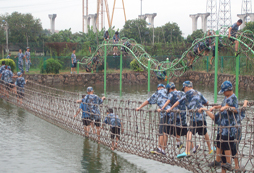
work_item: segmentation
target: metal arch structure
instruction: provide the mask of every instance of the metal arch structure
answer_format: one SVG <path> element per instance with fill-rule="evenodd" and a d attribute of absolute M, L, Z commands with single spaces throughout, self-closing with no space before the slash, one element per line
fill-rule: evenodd
<path fill-rule="evenodd" d="M 102 56 L 103 55 L 104 49 L 106 46 L 108 51 L 109 50 L 113 49 L 113 46 L 124 47 L 131 54 L 133 58 L 137 60 L 141 67 L 142 67 L 147 70 L 148 70 L 148 59 L 152 60 L 151 61 L 151 64 L 150 69 L 153 71 L 160 71 L 160 72 L 169 70 L 171 72 L 176 72 L 180 70 L 184 71 L 188 68 L 188 64 L 187 53 L 192 52 L 194 47 L 201 42 L 205 41 L 205 40 L 210 38 L 213 40 L 211 44 L 215 44 L 215 38 L 218 37 L 223 38 L 223 41 L 228 45 L 230 44 L 228 40 L 228 36 L 226 35 L 217 35 L 207 36 L 203 35 L 205 37 L 194 40 L 191 46 L 182 54 L 181 58 L 175 59 L 171 62 L 163 61 L 159 62 L 159 61 L 153 58 L 146 52 L 144 47 L 136 42 L 134 39 L 122 38 L 119 42 L 118 44 L 113 43 L 113 40 L 109 40 L 108 42 L 104 42 L 98 46 L 96 50 L 92 55 L 91 57 L 83 57 L 80 63 L 82 65 L 88 64 L 96 54 L 98 50 Z M 238 38 L 231 38 L 240 42 L 241 46 L 241 52 L 252 52 L 254 55 L 254 51 L 252 49 L 254 45 L 253 34 L 251 31 L 245 31 L 240 34 Z M 123 44 L 127 42 L 128 42 L 133 46 L 129 47 L 128 47 Z M 195 58 L 194 62 L 203 57 L 197 56 L 195 56 Z M 160 63 L 162 67 L 160 70 L 156 68 Z M 229 27 L 225 27 L 220 29 L 220 30 L 224 30 L 224 28 L 228 28 Z M 179 77 L 177 74 L 174 76 Z M 250 37 L 246 35 L 251 35 L 251 37 Z M 208 49 L 212 49 L 209 46 Z"/>
<path fill-rule="evenodd" d="M 113 40 L 109 40 L 108 42 L 104 42 L 98 46 L 96 52 L 90 57 L 84 57 L 79 64 L 84 65 L 90 63 L 98 50 L 102 54 L 104 54 L 104 69 L 106 69 L 106 59 L 108 51 L 106 50 L 113 50 L 113 46 L 123 47 L 131 54 L 134 59 L 136 59 L 139 64 L 143 69 L 148 70 L 148 74 L 150 74 L 150 69 L 151 71 L 160 72 L 167 71 L 167 82 L 169 82 L 169 79 L 173 77 L 180 77 L 185 73 L 189 66 L 188 64 L 193 64 L 203 57 L 199 55 L 195 55 L 193 51 L 194 47 L 201 42 L 205 42 L 206 39 L 213 39 L 211 45 L 217 45 L 215 50 L 216 54 L 215 59 L 215 81 L 214 83 L 216 86 L 214 93 L 214 102 L 217 103 L 217 86 L 218 64 L 218 50 L 219 38 L 223 39 L 224 45 L 230 47 L 231 43 L 228 38 L 226 34 L 229 27 L 225 26 L 220 28 L 220 30 L 216 31 L 215 35 L 208 36 L 204 35 L 204 37 L 199 39 L 194 40 L 191 47 L 186 50 L 182 55 L 181 58 L 175 58 L 170 62 L 166 60 L 166 61 L 159 62 L 158 60 L 154 59 L 147 53 L 142 45 L 138 44 L 134 39 L 122 38 L 117 44 L 113 43 Z M 238 38 L 231 37 L 231 39 L 239 41 L 239 48 L 241 52 L 248 56 L 248 54 L 254 55 L 253 46 L 254 48 L 254 39 L 252 31 L 245 31 L 241 33 L 240 32 Z M 238 97 L 238 88 L 239 66 L 239 55 L 236 62 L 236 94 Z M 106 76 L 106 70 L 104 70 L 104 88 L 106 88 Z M 131 44 L 131 47 L 124 46 L 127 41 Z M 190 59 L 190 52 L 193 55 Z M 148 92 L 150 92 L 149 87 L 148 85 Z M 212 49 L 209 46 L 208 49 Z M 160 66 L 160 69 L 157 68 Z M 223 33 L 225 34 L 218 34 Z M 105 90 L 106 95 L 106 89 Z"/>

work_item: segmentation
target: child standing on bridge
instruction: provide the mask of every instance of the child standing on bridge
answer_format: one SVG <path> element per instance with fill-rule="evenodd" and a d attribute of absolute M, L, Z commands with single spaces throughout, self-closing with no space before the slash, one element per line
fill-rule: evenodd
<path fill-rule="evenodd" d="M 211 148 L 209 136 L 207 132 L 207 127 L 202 127 L 207 125 L 205 117 L 205 114 L 197 112 L 192 112 L 194 113 L 190 113 L 190 128 L 187 134 L 187 144 L 186 151 L 181 154 L 177 155 L 177 158 L 182 158 L 190 155 L 190 153 L 191 143 L 193 147 L 193 145 L 191 141 L 192 137 L 192 133 L 194 136 L 197 132 L 198 134 L 203 136 L 204 134 L 208 147 L 209 151 L 209 155 L 213 153 L 213 150 Z M 208 105 L 208 102 L 206 98 L 199 92 L 193 89 L 193 83 L 189 81 L 185 81 L 183 84 L 182 92 L 183 90 L 186 94 L 179 100 L 169 109 L 166 111 L 169 112 L 172 110 L 180 104 L 185 101 L 188 110 L 198 109 L 202 108 L 202 105 Z M 192 148 L 193 153 L 196 153 L 197 151 L 200 147 L 200 145 L 199 144 Z"/>
<path fill-rule="evenodd" d="M 240 134 L 238 134 L 238 128 L 236 128 L 236 126 L 239 122 L 240 119 L 238 111 L 238 100 L 236 96 L 233 92 L 233 87 L 230 81 L 226 81 L 221 85 L 221 89 L 219 93 L 220 94 L 224 94 L 225 97 L 221 105 L 212 107 L 209 111 L 205 108 L 201 108 L 198 112 L 205 111 L 210 118 L 215 121 L 215 122 L 218 126 L 216 142 L 217 142 L 216 156 L 216 160 L 213 162 L 208 164 L 209 167 L 216 167 L 221 165 L 220 160 L 224 161 L 223 162 L 222 168 L 222 172 L 226 172 L 226 170 L 232 171 L 231 162 L 231 155 L 234 156 L 238 153 L 237 152 L 236 145 L 234 144 L 234 140 L 238 138 L 239 138 Z M 215 110 L 213 109 L 220 109 L 220 112 L 214 115 L 211 111 Z M 228 111 L 227 109 L 232 107 L 233 111 Z M 236 157 L 235 161 L 237 162 L 236 167 L 238 164 L 238 160 Z M 220 158 L 221 153 L 222 154 L 226 155 Z"/>
<path fill-rule="evenodd" d="M 120 133 L 122 130 L 122 134 L 124 132 L 123 125 L 121 121 L 118 116 L 113 113 L 113 109 L 109 108 L 108 110 L 107 108 L 107 116 L 104 121 L 104 123 L 110 125 L 110 129 L 112 142 L 112 146 L 111 148 L 113 151 L 116 147 L 117 149 L 117 143 L 120 138 Z M 114 144 L 114 139 L 116 136 L 116 141 Z"/>
<path fill-rule="evenodd" d="M 160 113 L 161 117 L 160 115 L 159 135 L 158 146 L 154 151 L 151 151 L 151 153 L 161 154 L 165 155 L 165 150 L 166 146 L 164 143 L 167 137 L 166 134 L 167 130 L 167 126 L 169 117 L 170 114 L 166 114 L 165 110 L 170 108 L 170 106 L 168 105 L 163 109 L 161 110 L 164 111 Z M 168 97 L 167 94 L 167 90 L 166 90 L 164 85 L 163 84 L 159 84 L 157 87 L 157 91 L 147 100 L 139 107 L 135 110 L 138 111 L 145 106 L 149 104 L 156 104 L 161 108 L 164 106 L 167 101 Z"/>
<path fill-rule="evenodd" d="M 77 103 L 81 103 L 80 106 L 79 110 L 77 112 L 74 116 L 74 118 L 79 114 L 82 109 L 82 120 L 84 128 L 86 138 L 87 137 L 89 137 L 90 126 L 91 124 L 92 118 L 91 120 L 90 114 L 87 113 L 87 104 L 83 102 L 81 101 L 83 100 L 78 100 Z M 82 99 L 84 99 L 85 95 L 82 95 Z"/>
<path fill-rule="evenodd" d="M 27 82 L 27 80 L 26 80 L 22 77 L 22 73 L 20 72 L 17 73 L 18 78 L 17 78 L 15 83 L 17 92 L 17 103 L 18 103 L 22 104 L 22 100 L 24 96 L 24 86 Z"/>
<path fill-rule="evenodd" d="M 172 112 L 171 115 L 172 119 L 169 120 L 168 124 L 170 124 L 168 127 L 167 132 L 169 135 L 173 135 L 176 136 L 177 144 L 177 148 L 181 149 L 183 144 L 184 143 L 180 142 L 180 137 L 183 136 L 187 135 L 187 127 L 186 114 L 186 110 L 185 101 L 182 101 L 181 104 L 180 104 L 176 107 L 173 109 L 175 110 L 179 109 L 181 111 L 179 114 L 175 113 Z M 167 89 L 169 94 L 168 96 L 168 100 L 161 109 L 158 109 L 159 113 L 162 110 L 164 110 L 166 106 L 170 104 L 170 106 L 174 105 L 177 101 L 181 99 L 185 94 L 185 93 L 181 91 L 177 91 L 174 83 L 173 82 L 169 82 L 171 83 L 167 84 L 166 89 Z M 165 144 L 166 146 L 167 142 L 167 140 Z"/>
<path fill-rule="evenodd" d="M 103 97 L 101 98 L 94 94 L 94 91 L 92 87 L 88 87 L 87 90 L 87 95 L 82 100 L 83 103 L 87 105 L 86 107 L 87 111 L 88 114 L 91 119 L 94 120 L 94 125 L 96 126 L 98 141 L 99 144 L 100 140 L 100 131 L 101 119 L 100 114 L 99 105 L 102 104 L 105 97 Z M 94 128 L 92 123 L 93 133 L 95 134 Z"/>
<path fill-rule="evenodd" d="M 0 84 L 0 88 L 1 94 L 4 94 L 4 90 L 3 92 L 4 88 L 4 84 L 3 86 L 4 82 L 2 80 L 2 73 L 5 69 L 5 61 L 2 61 L 2 66 L 0 68 L 0 81 L 1 79 Z"/>
<path fill-rule="evenodd" d="M 13 72 L 12 74 L 11 67 L 9 66 L 5 66 L 5 69 L 2 73 L 2 80 L 4 81 L 5 85 L 5 89 L 4 93 L 7 97 L 8 100 L 9 97 L 9 92 L 11 88 L 12 84 Z"/>

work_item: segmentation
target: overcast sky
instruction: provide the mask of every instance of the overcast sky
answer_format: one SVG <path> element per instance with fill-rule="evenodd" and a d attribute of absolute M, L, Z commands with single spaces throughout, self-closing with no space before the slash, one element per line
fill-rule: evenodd
<path fill-rule="evenodd" d="M 31 13 L 35 17 L 41 19 L 42 24 L 43 28 L 48 29 L 50 28 L 50 24 L 48 14 L 57 14 L 55 30 L 62 30 L 71 28 L 72 32 L 77 32 L 82 31 L 82 0 L 0 0 L 0 13 L 11 13 L 15 11 L 23 13 Z M 143 14 L 148 13 L 157 13 L 155 20 L 155 27 L 163 25 L 168 22 L 175 22 L 179 25 L 181 30 L 183 31 L 184 37 L 192 33 L 191 19 L 189 16 L 189 14 L 201 13 L 206 12 L 206 0 L 143 0 Z M 137 18 L 140 13 L 140 0 L 125 0 L 125 7 L 127 19 L 133 19 Z M 232 21 L 234 22 L 238 19 L 236 15 L 241 13 L 241 6 L 242 0 L 231 0 L 231 5 Z M 121 29 L 124 24 L 124 15 L 122 9 L 116 9 L 113 22 L 113 25 L 117 28 Z M 97 10 L 96 6 L 97 4 L 97 0 L 89 0 L 89 14 L 94 14 Z M 114 0 L 108 0 L 110 12 L 111 13 L 113 8 L 113 4 Z M 122 0 L 117 0 L 116 7 L 118 8 L 122 7 Z M 198 28 L 201 28 L 201 21 L 199 18 L 198 23 Z M 105 24 L 106 28 L 108 26 L 106 22 Z"/>

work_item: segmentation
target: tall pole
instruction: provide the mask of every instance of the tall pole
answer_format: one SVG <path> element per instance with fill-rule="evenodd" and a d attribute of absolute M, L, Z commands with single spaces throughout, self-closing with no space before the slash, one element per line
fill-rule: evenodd
<path fill-rule="evenodd" d="M 236 80 L 235 93 L 238 99 L 240 98 L 238 97 L 239 95 L 238 96 L 239 88 L 239 71 L 240 61 L 240 57 L 239 54 L 236 58 Z M 239 47 L 238 50 L 239 52 Z"/>
<path fill-rule="evenodd" d="M 120 57 L 120 97 L 122 97 L 122 52 L 121 50 Z"/>
<path fill-rule="evenodd" d="M 218 74 L 218 48 L 219 36 L 219 32 L 217 29 L 216 34 L 216 38 L 215 42 L 216 40 L 215 47 L 215 70 L 214 85 L 214 103 L 217 103 L 217 90 Z"/>
<path fill-rule="evenodd" d="M 104 95 L 106 98 L 106 84 L 107 76 L 106 78 L 107 72 L 106 73 L 107 64 L 107 48 L 105 43 L 104 48 Z"/>
<path fill-rule="evenodd" d="M 167 69 L 168 67 L 167 74 L 167 85 L 169 82 L 169 58 L 166 59 L 167 65 Z"/>
<path fill-rule="evenodd" d="M 86 16 L 88 16 L 88 0 L 86 0 Z"/>
<path fill-rule="evenodd" d="M 6 21 L 6 39 L 7 51 L 6 49 L 8 55 L 9 52 L 8 45 L 8 23 Z"/>
<path fill-rule="evenodd" d="M 148 59 L 148 95 L 150 95 L 150 65 L 151 67 L 150 63 L 150 59 Z"/>
<path fill-rule="evenodd" d="M 142 14 L 142 0 L 141 1 L 141 16 Z"/>
<path fill-rule="evenodd" d="M 84 0 L 82 0 L 82 31 L 84 34 Z"/>
<path fill-rule="evenodd" d="M 103 0 L 101 0 L 101 31 L 104 27 L 104 21 L 103 23 L 104 17 L 104 7 Z"/>

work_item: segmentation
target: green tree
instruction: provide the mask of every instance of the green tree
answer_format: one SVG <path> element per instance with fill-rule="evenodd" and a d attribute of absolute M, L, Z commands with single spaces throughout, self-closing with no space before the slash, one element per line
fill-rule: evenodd
<path fill-rule="evenodd" d="M 188 43 L 192 43 L 195 39 L 199 38 L 203 38 L 204 37 L 204 33 L 202 29 L 194 31 L 191 35 L 188 35 L 187 40 Z"/>
<path fill-rule="evenodd" d="M 126 21 L 126 22 L 122 30 L 121 31 L 121 37 L 133 38 L 134 39 L 139 43 L 148 42 L 150 40 L 149 37 L 150 33 L 148 28 L 147 26 L 147 22 L 144 20 L 138 19 L 134 19 L 136 20 L 130 20 Z"/>
<path fill-rule="evenodd" d="M 42 27 L 40 19 L 36 19 L 30 14 L 22 14 L 17 12 L 13 12 L 10 16 L 9 14 L 1 16 L 1 18 L 5 20 L 8 24 L 9 28 L 9 42 L 16 43 L 26 42 L 28 47 L 29 40 L 31 42 L 36 42 L 38 38 L 41 33 L 42 29 Z"/>
<path fill-rule="evenodd" d="M 246 24 L 246 25 L 243 29 L 243 31 L 249 30 L 253 32 L 254 34 L 254 22 L 249 22 L 247 23 Z"/>
<path fill-rule="evenodd" d="M 162 25 L 162 33 L 164 38 L 165 36 L 165 41 L 169 43 L 175 43 L 183 41 L 182 32 L 180 29 L 180 28 L 177 23 L 171 23 L 170 22 L 166 23 L 163 27 Z"/>

